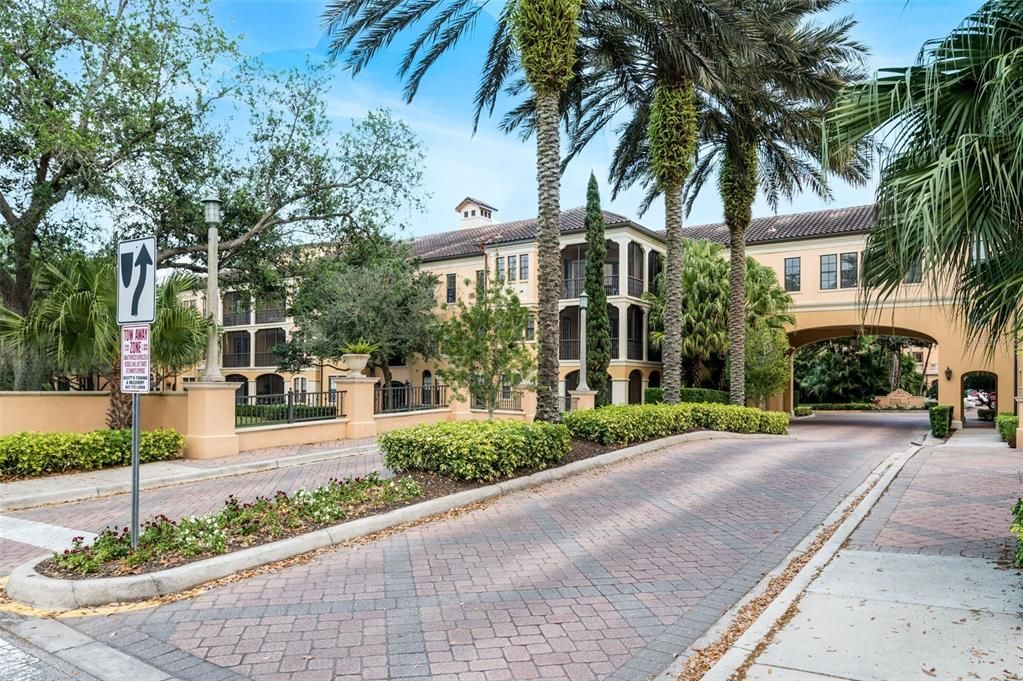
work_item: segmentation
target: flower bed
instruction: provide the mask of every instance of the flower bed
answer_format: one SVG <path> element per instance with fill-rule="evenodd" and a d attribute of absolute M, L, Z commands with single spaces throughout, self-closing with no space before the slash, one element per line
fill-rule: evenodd
<path fill-rule="evenodd" d="M 515 421 L 492 420 L 488 421 L 467 421 L 422 425 L 388 432 L 377 438 L 385 464 L 394 471 L 430 471 L 458 480 L 490 482 L 525 469 L 538 470 L 559 463 L 570 450 L 571 444 L 568 429 L 563 425 L 538 422 L 526 423 Z"/>
<path fill-rule="evenodd" d="M 424 493 L 420 484 L 409 478 L 383 480 L 375 473 L 363 478 L 332 480 L 323 486 L 310 491 L 300 490 L 291 496 L 279 490 L 273 498 L 261 497 L 250 503 L 242 503 L 232 495 L 221 510 L 198 517 L 194 516 L 175 521 L 162 514 L 146 522 L 141 529 L 138 548 L 131 550 L 129 528 L 105 530 L 89 545 L 80 537 L 73 539 L 73 546 L 39 566 L 39 571 L 53 577 L 76 578 L 149 572 L 307 532 L 342 521 L 385 510 L 421 498 Z"/>
<path fill-rule="evenodd" d="M 127 465 L 131 463 L 131 430 L 100 430 L 87 433 L 48 433 L 26 432 L 0 437 L 0 478 L 14 478 Z M 184 444 L 183 436 L 170 428 L 141 432 L 139 453 L 141 463 L 179 458 Z"/>
<path fill-rule="evenodd" d="M 565 422 L 573 438 L 588 440 L 610 446 L 626 445 L 696 430 L 707 430 L 748 433 L 785 434 L 788 426 L 788 415 L 781 412 L 766 412 L 755 408 L 705 403 L 683 403 L 676 405 L 653 404 L 604 407 L 596 410 L 576 411 L 565 414 Z"/>

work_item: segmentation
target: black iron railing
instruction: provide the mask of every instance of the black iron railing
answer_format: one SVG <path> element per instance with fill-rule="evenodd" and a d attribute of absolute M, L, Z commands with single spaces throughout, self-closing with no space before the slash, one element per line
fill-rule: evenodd
<path fill-rule="evenodd" d="M 223 324 L 225 327 L 232 326 L 241 326 L 250 324 L 250 311 L 246 310 L 242 311 L 229 311 L 225 310 L 223 316 Z"/>
<path fill-rule="evenodd" d="M 500 397 L 497 402 L 496 409 L 501 410 L 507 410 L 522 411 L 522 392 L 516 391 L 509 394 L 505 394 Z M 472 405 L 473 409 L 487 409 L 482 397 L 477 396 L 473 396 Z"/>
<path fill-rule="evenodd" d="M 612 337 L 610 340 L 610 359 L 619 359 L 619 353 L 620 339 L 617 337 Z"/>
<path fill-rule="evenodd" d="M 447 385 L 410 385 L 408 386 L 376 387 L 374 391 L 374 414 L 396 413 L 448 407 L 448 398 Z"/>
<path fill-rule="evenodd" d="M 272 352 L 255 352 L 255 361 L 253 366 L 258 367 L 270 367 L 277 366 L 280 362 L 281 356 Z"/>
<path fill-rule="evenodd" d="M 579 359 L 580 355 L 580 344 L 579 339 L 562 339 L 560 342 L 560 359 L 573 360 Z"/>
<path fill-rule="evenodd" d="M 636 339 L 627 339 L 627 359 L 642 360 L 643 358 L 643 344 L 642 340 Z"/>
<path fill-rule="evenodd" d="M 226 368 L 231 368 L 246 367 L 250 366 L 250 353 L 245 352 L 243 353 L 225 353 L 223 356 L 223 366 Z"/>
<path fill-rule="evenodd" d="M 260 324 L 284 322 L 286 318 L 286 310 L 282 307 L 266 308 L 263 309 L 257 308 L 255 314 L 255 323 Z"/>
<path fill-rule="evenodd" d="M 235 424 L 237 428 L 311 421 L 331 420 L 344 416 L 343 400 L 345 395 L 344 391 L 329 391 L 327 392 L 295 392 L 284 394 L 245 396 L 237 395 L 235 409 Z"/>
<path fill-rule="evenodd" d="M 604 286 L 606 295 L 610 296 L 619 294 L 619 277 L 617 273 L 604 276 Z"/>
<path fill-rule="evenodd" d="M 643 293 L 643 281 L 641 277 L 630 276 L 628 278 L 628 295 L 635 297 L 642 297 Z"/>
<path fill-rule="evenodd" d="M 575 277 L 573 278 L 567 278 L 563 280 L 562 299 L 574 298 L 578 298 L 585 288 L 585 277 Z"/>

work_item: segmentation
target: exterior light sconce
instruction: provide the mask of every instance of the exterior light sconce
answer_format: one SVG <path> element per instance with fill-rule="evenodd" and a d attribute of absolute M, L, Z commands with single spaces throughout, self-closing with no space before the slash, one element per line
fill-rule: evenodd
<path fill-rule="evenodd" d="M 947 380 L 951 381 L 953 373 L 950 367 L 947 366 L 944 372 L 944 373 L 946 380 Z"/>

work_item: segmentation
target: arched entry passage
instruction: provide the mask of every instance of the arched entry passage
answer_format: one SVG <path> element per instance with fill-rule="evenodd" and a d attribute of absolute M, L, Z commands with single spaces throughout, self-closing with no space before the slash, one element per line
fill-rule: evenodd
<path fill-rule="evenodd" d="M 248 380 L 246 376 L 237 374 L 230 374 L 225 377 L 225 381 L 239 384 L 236 391 L 236 400 L 243 403 L 248 395 Z"/>
<path fill-rule="evenodd" d="M 963 427 L 993 427 L 993 414 L 998 414 L 998 375 L 992 372 L 981 370 L 975 370 L 963 373 L 960 380 L 961 406 L 960 410 Z M 985 420 L 980 417 L 981 410 L 990 410 L 992 420 Z"/>
<path fill-rule="evenodd" d="M 265 374 L 259 376 L 256 381 L 256 394 L 260 396 L 269 395 L 284 395 L 284 381 L 282 377 L 276 374 Z"/>
<path fill-rule="evenodd" d="M 628 388 L 628 404 L 638 404 L 642 403 L 642 372 L 637 369 L 629 373 Z"/>

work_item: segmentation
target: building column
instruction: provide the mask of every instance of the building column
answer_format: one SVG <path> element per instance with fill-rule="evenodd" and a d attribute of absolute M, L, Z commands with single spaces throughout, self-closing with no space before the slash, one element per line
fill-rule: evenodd
<path fill-rule="evenodd" d="M 628 404 L 628 391 L 629 383 L 628 379 L 616 379 L 612 379 L 612 404 L 619 405 Z"/>
<path fill-rule="evenodd" d="M 618 330 L 619 342 L 619 359 L 628 360 L 628 304 L 618 306 L 619 326 Z"/>
<path fill-rule="evenodd" d="M 615 242 L 618 246 L 619 264 L 618 280 L 619 290 L 619 295 L 627 295 L 628 287 L 628 246 L 631 240 L 625 239 L 616 239 Z"/>
<path fill-rule="evenodd" d="M 214 458 L 235 455 L 239 450 L 239 443 L 235 428 L 235 397 L 238 384 L 229 382 L 214 382 L 210 383 L 196 382 L 186 385 L 186 404 L 187 426 L 184 435 L 185 446 L 184 457 L 194 459 Z"/>
<path fill-rule="evenodd" d="M 647 269 L 647 261 L 649 249 L 641 243 L 640 248 L 642 254 L 642 258 L 640 264 L 640 276 L 642 280 L 642 288 L 643 292 L 647 292 L 649 289 L 649 279 Z"/>
<path fill-rule="evenodd" d="M 648 361 L 649 333 L 649 325 L 648 323 L 649 309 L 642 309 L 642 314 L 641 318 L 642 322 L 642 332 L 641 336 L 642 340 L 642 356 L 643 360 Z"/>

